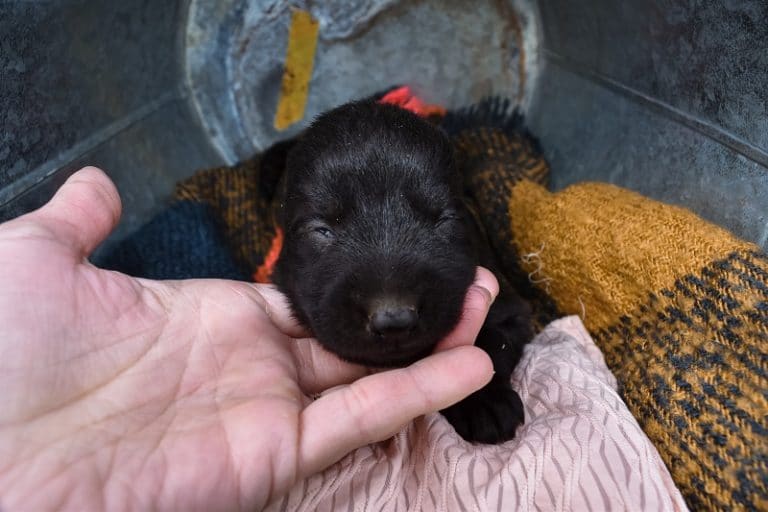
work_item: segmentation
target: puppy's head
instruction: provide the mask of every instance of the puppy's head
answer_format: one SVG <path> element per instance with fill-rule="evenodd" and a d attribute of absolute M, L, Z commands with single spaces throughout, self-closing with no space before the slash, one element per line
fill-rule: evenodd
<path fill-rule="evenodd" d="M 349 361 L 375 366 L 405 365 L 429 353 L 458 322 L 467 288 L 473 280 L 475 265 L 472 243 L 459 197 L 460 188 L 449 140 L 440 130 L 404 109 L 370 102 L 346 104 L 319 117 L 300 139 L 287 158 L 287 195 L 283 212 L 285 240 L 275 274 L 276 283 L 288 297 L 296 315 L 326 348 Z"/>

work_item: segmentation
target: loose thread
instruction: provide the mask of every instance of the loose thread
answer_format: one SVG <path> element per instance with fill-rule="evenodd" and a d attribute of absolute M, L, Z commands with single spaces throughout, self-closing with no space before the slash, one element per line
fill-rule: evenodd
<path fill-rule="evenodd" d="M 540 255 L 546 246 L 543 242 L 538 252 L 533 252 L 521 255 L 522 262 L 527 265 L 531 264 L 535 264 L 536 268 L 528 274 L 528 278 L 531 283 L 539 285 L 543 283 L 546 293 L 550 294 L 550 284 L 552 278 L 543 276 L 543 263 Z M 537 278 L 533 277 L 538 274 L 543 277 Z"/>

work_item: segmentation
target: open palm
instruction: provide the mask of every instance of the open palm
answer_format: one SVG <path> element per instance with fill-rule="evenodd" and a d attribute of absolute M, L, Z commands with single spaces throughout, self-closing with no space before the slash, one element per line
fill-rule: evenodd
<path fill-rule="evenodd" d="M 354 448 L 389 437 L 413 417 L 448 406 L 486 384 L 492 373 L 491 362 L 482 351 L 471 346 L 498 286 L 492 276 L 482 268 L 467 296 L 462 321 L 435 354 L 407 368 L 372 374 L 326 353 L 293 322 L 282 295 L 268 286 L 220 280 L 150 281 L 92 267 L 86 257 L 112 230 L 120 216 L 120 201 L 114 186 L 100 170 L 88 167 L 73 175 L 46 207 L 0 226 L 0 471 L 0 508 L 40 510 L 55 508 L 94 509 L 254 510 L 288 490 L 298 480 L 331 464 Z"/>

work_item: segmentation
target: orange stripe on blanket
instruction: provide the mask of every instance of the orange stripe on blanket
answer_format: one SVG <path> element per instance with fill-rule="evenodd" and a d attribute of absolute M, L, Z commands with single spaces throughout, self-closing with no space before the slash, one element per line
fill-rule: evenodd
<path fill-rule="evenodd" d="M 283 243 L 283 232 L 281 228 L 277 226 L 276 233 L 273 239 L 269 250 L 264 259 L 263 264 L 259 266 L 253 276 L 255 282 L 262 283 L 271 283 L 271 276 L 281 251 Z"/>
<path fill-rule="evenodd" d="M 439 105 L 426 104 L 421 99 L 414 95 L 409 86 L 402 86 L 391 91 L 384 95 L 379 101 L 381 103 L 395 105 L 410 111 L 422 117 L 428 117 L 434 115 L 442 116 L 446 114 L 446 109 Z"/>

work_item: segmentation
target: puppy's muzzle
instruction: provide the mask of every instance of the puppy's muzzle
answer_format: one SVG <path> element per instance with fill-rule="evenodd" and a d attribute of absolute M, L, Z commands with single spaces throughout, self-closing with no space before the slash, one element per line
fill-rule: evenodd
<path fill-rule="evenodd" d="M 371 332 L 382 337 L 397 337 L 411 332 L 417 325 L 419 319 L 416 305 L 406 300 L 390 300 L 377 300 L 372 302 L 369 311 L 369 323 L 368 327 Z"/>

